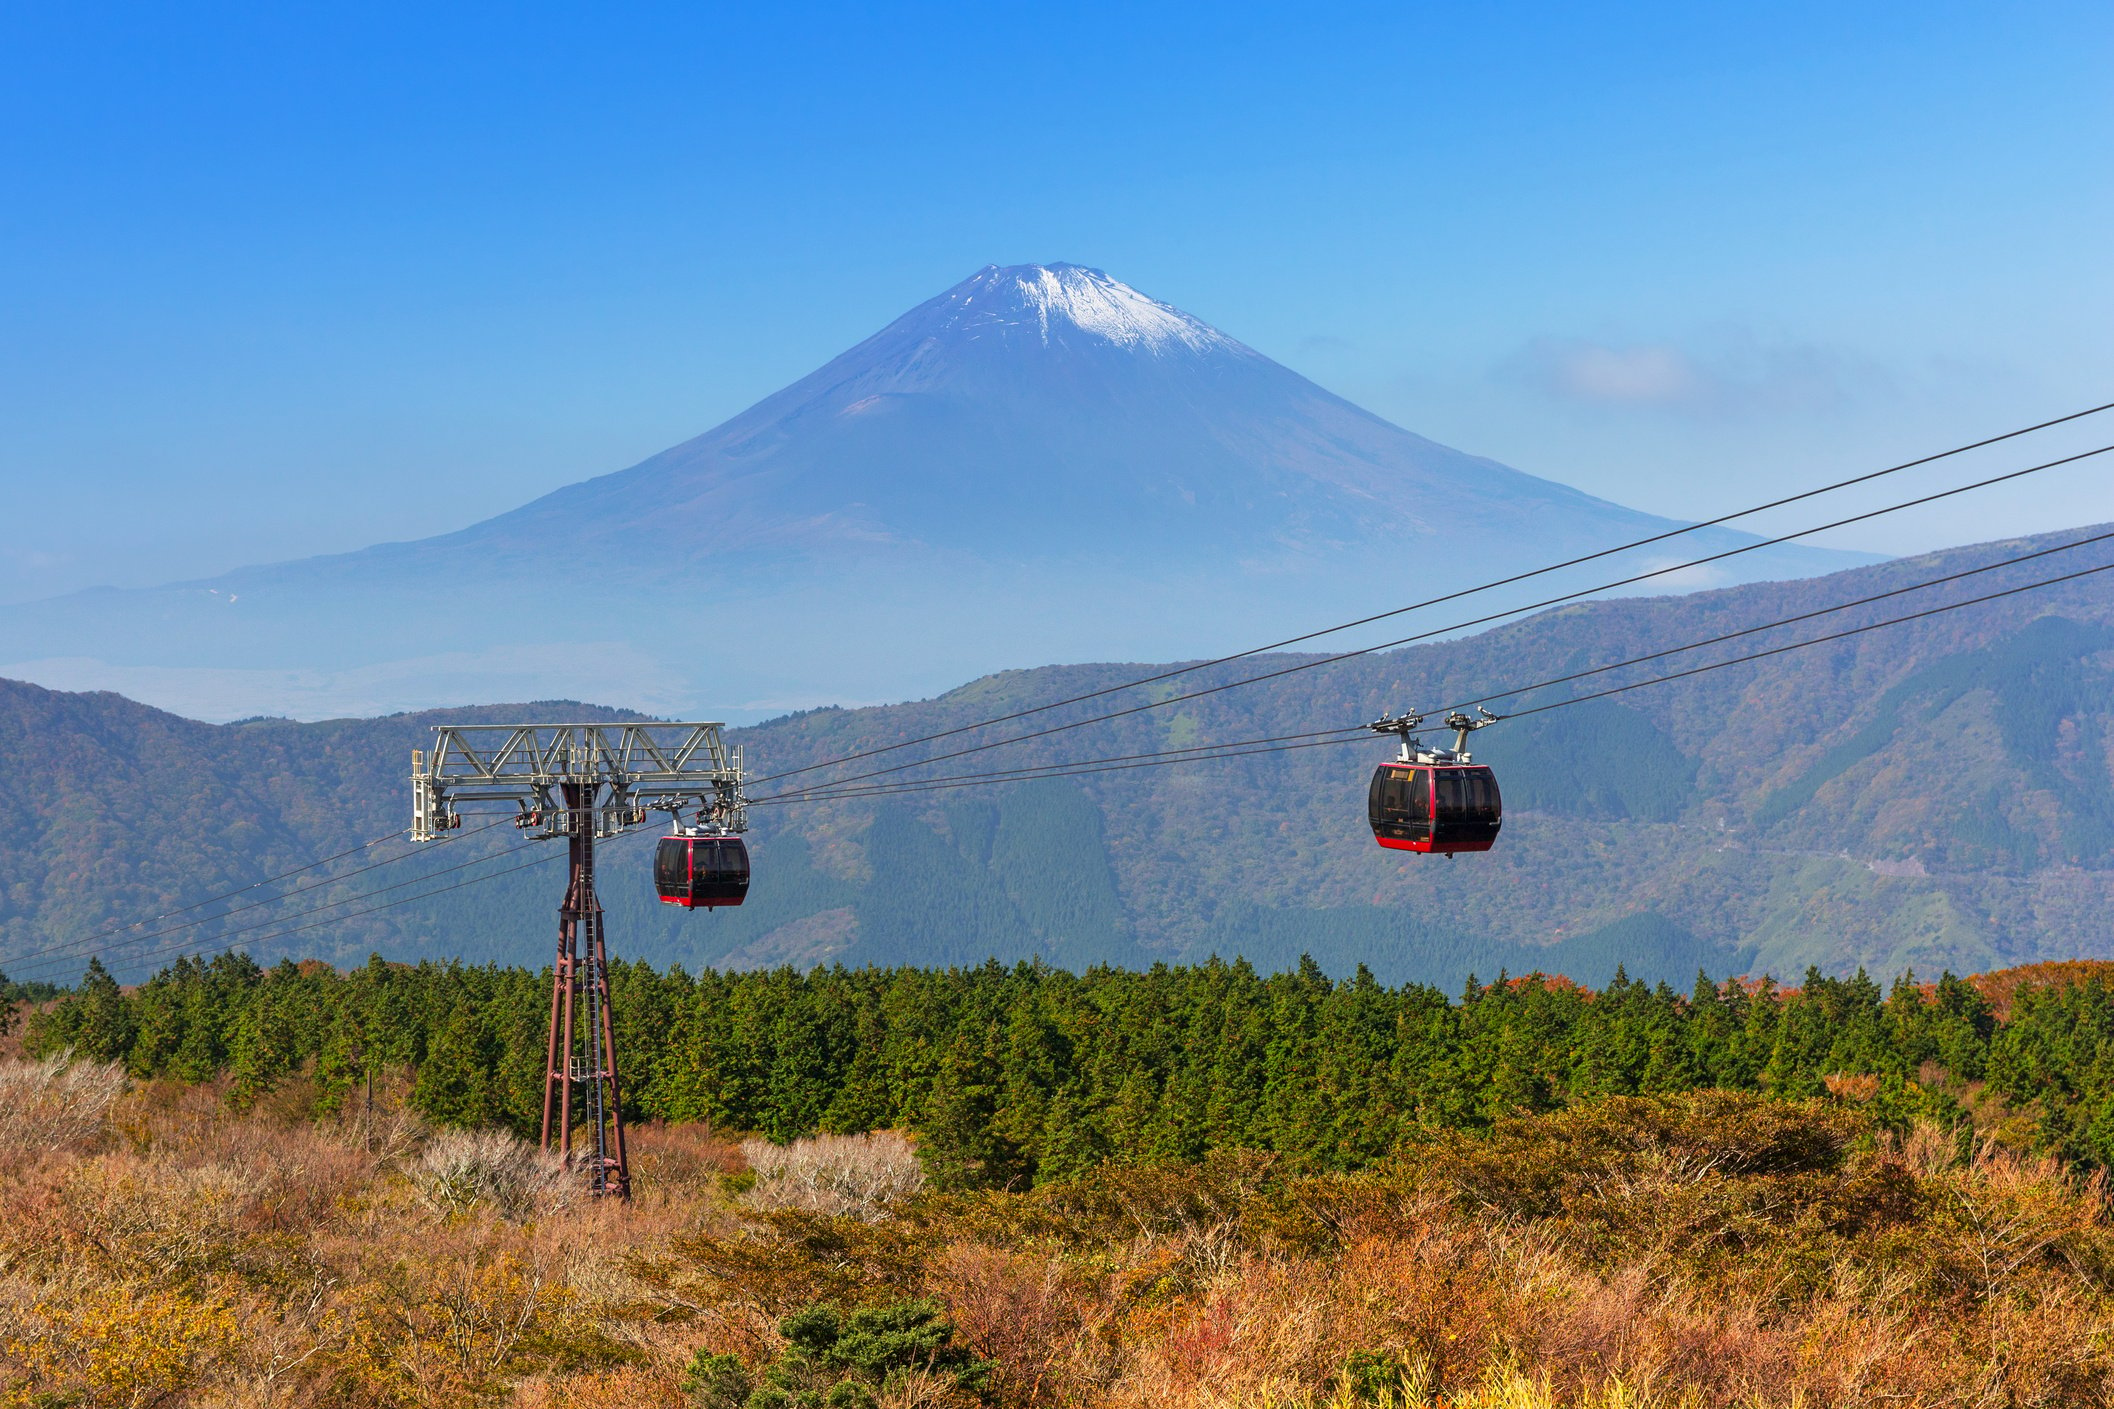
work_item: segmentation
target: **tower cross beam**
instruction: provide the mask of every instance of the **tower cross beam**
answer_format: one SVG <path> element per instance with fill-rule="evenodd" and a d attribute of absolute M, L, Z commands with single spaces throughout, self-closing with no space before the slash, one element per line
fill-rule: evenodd
<path fill-rule="evenodd" d="M 574 809 L 560 801 L 562 788 L 587 786 L 596 833 L 607 838 L 642 823 L 648 806 L 675 813 L 689 803 L 716 824 L 736 831 L 745 829 L 740 752 L 725 743 L 720 722 L 438 726 L 432 754 L 413 753 L 414 837 L 424 841 L 460 825 L 459 802 L 512 801 L 541 837 L 570 835 Z"/>

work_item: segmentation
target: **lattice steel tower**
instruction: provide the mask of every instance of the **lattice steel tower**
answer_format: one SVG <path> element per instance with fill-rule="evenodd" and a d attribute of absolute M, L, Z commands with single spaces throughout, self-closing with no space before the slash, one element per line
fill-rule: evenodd
<path fill-rule="evenodd" d="M 569 879 L 560 911 L 549 1024 L 541 1145 L 584 1171 L 592 1194 L 630 1197 L 603 918 L 595 890 L 595 842 L 643 826 L 650 809 L 678 815 L 694 807 L 700 820 L 732 832 L 746 828 L 739 751 L 727 748 L 718 723 L 438 726 L 430 761 L 423 750 L 412 752 L 413 839 L 426 842 L 460 827 L 462 802 L 513 802 L 515 825 L 536 838 L 568 840 Z"/>

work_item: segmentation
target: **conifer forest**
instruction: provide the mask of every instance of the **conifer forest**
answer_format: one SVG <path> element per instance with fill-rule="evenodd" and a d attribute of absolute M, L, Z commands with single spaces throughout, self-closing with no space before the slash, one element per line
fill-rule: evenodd
<path fill-rule="evenodd" d="M 1242 962 L 1073 974 L 1040 966 L 690 973 L 619 961 L 611 970 L 627 1118 L 705 1124 L 776 1140 L 892 1129 L 918 1132 L 929 1168 L 947 1185 L 1022 1188 L 1074 1177 L 1101 1163 L 1196 1161 L 1220 1150 L 1264 1150 L 1316 1171 L 1364 1169 L 1422 1131 L 1487 1129 L 1496 1119 L 1612 1096 L 1661 1095 L 1710 1088 L 1801 1100 L 1851 1091 L 1880 1126 L 1963 1125 L 1970 1092 L 2017 1106 L 2010 1135 L 2021 1148 L 2097 1168 L 2114 1162 L 2114 981 L 2087 965 L 2088 981 L 2018 989 L 2003 1019 L 1975 984 L 1946 973 L 1933 984 L 1808 975 L 1793 991 L 1699 976 L 1688 994 L 1620 978 L 1596 994 L 1562 979 L 1497 977 L 1453 997 L 1424 986 L 1383 987 L 1365 973 L 1333 982 L 1312 965 L 1266 977 Z M 134 1077 L 229 1082 L 236 1100 L 253 1100 L 292 1074 L 311 1070 L 326 1109 L 390 1073 L 409 1077 L 411 1105 L 443 1126 L 505 1125 L 533 1139 L 542 1105 L 549 971 L 373 961 L 348 973 L 287 961 L 266 971 L 240 953 L 180 962 L 128 993 L 99 971 L 28 1024 L 32 1055 L 69 1051 L 122 1064 Z"/>

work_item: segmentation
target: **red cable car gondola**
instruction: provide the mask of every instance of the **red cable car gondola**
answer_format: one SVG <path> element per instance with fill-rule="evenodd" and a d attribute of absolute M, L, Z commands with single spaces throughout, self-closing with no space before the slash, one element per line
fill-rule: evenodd
<path fill-rule="evenodd" d="M 1417 748 L 1411 735 L 1423 718 L 1415 713 L 1375 722 L 1371 728 L 1401 736 L 1401 756 L 1377 766 L 1368 792 L 1368 817 L 1376 841 L 1381 848 L 1444 855 L 1491 850 L 1502 826 L 1502 799 L 1494 773 L 1488 766 L 1474 764 L 1465 747 L 1467 733 L 1495 720 L 1495 715 L 1473 720 L 1456 710 L 1445 721 L 1457 734 L 1454 750 Z"/>
<path fill-rule="evenodd" d="M 737 835 L 725 832 L 677 833 L 661 838 L 655 856 L 655 884 L 661 902 L 693 909 L 738 906 L 744 901 L 750 884 L 750 861 L 744 841 Z"/>
<path fill-rule="evenodd" d="M 1382 848 L 1441 854 L 1486 851 L 1492 847 L 1502 825 L 1501 797 L 1492 769 L 1481 765 L 1452 766 L 1386 762 L 1377 767 L 1369 791 L 1369 819 L 1377 842 Z"/>

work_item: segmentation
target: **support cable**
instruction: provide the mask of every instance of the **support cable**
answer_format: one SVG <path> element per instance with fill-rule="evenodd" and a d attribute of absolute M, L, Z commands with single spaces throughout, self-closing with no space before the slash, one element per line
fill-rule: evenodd
<path fill-rule="evenodd" d="M 790 791 L 751 801 L 750 806 L 780 805 L 830 801 L 919 790 L 927 783 L 970 781 L 1031 781 L 1043 774 L 1085 766 L 1143 760 L 1163 760 L 1169 762 L 1201 761 L 1188 755 L 1219 756 L 1219 751 L 1284 742 L 1316 739 L 1332 735 L 1354 733 L 1362 737 L 1369 732 L 1364 724 L 1314 731 L 1067 762 L 915 780 L 842 791 Z"/>
<path fill-rule="evenodd" d="M 1089 766 L 1090 760 L 1077 765 L 1053 765 L 1050 771 L 1036 775 L 1040 778 L 1061 778 L 1289 752 L 1304 749 L 1370 741 L 1371 733 L 1364 724 L 1325 732 L 1345 737 L 1324 737 L 1302 742 L 1244 748 L 1229 744 L 1221 752 L 1201 753 L 1188 756 Z M 918 780 L 884 785 L 846 795 L 851 798 L 882 797 L 1031 780 L 980 775 L 964 775 L 954 779 Z"/>
<path fill-rule="evenodd" d="M 120 949 L 129 944 L 138 943 L 215 922 L 251 910 L 279 903 L 310 891 L 330 886 L 364 873 L 403 861 L 421 853 L 417 849 L 292 889 L 281 894 L 214 914 L 193 919 L 171 927 L 119 941 L 104 952 Z M 67 941 L 61 944 L 19 955 L 8 962 L 19 962 L 46 956 L 67 957 L 82 957 L 105 937 L 157 921 L 142 921 L 121 930 L 106 931 L 105 935 Z M 276 881 L 342 858 L 377 843 L 370 842 L 271 879 Z M 445 841 L 456 841 L 500 825 L 496 822 L 449 836 Z M 166 914 L 158 919 L 196 909 L 213 901 L 207 900 Z M 405 836 L 400 831 L 376 840 L 382 841 Z M 267 882 L 260 881 L 242 889 L 252 889 Z M 231 896 L 220 896 L 213 899 L 225 899 Z"/>
<path fill-rule="evenodd" d="M 1109 720 L 1259 682 L 1518 615 L 1862 521 L 2114 451 L 2113 445 L 2057 459 L 1790 534 L 1785 534 L 1685 563 L 1635 576 L 1545 601 L 1363 649 L 1331 655 L 1287 668 L 1002 740 L 988 743 L 844 779 L 836 779 L 812 787 L 801 788 L 755 800 L 757 803 L 811 801 L 835 795 L 837 798 L 879 795 L 893 791 L 924 791 L 929 785 L 967 786 L 985 782 L 1013 781 L 1028 776 L 1070 776 L 1073 771 L 1109 771 L 1140 766 L 1163 766 L 1163 764 L 1204 760 L 1217 757 L 1239 757 L 1306 747 L 1324 746 L 1326 743 L 1350 742 L 1350 739 L 1333 739 L 1325 736 L 1352 732 L 1350 729 L 1315 731 L 1313 736 L 1275 736 L 1273 739 L 1249 740 L 1220 745 L 1203 745 L 1142 755 L 1125 755 L 1108 760 L 1090 760 L 1074 765 L 1048 765 L 999 771 L 987 775 L 959 775 L 956 779 L 904 780 L 894 784 L 880 784 L 870 788 L 852 788 L 850 785 L 877 777 Z M 1205 669 L 1657 543 L 1708 527 L 1719 526 L 1737 519 L 1868 482 L 1896 473 L 2114 409 L 2114 401 L 1769 502 L 1617 546 L 1416 603 L 1248 650 L 1179 668 L 1012 713 L 766 776 L 758 782 L 784 778 L 952 736 Z M 59 946 L 22 956 L 14 961 L 19 964 L 22 959 L 80 957 L 82 951 L 74 947 L 83 944 L 93 945 L 103 939 L 186 913 L 220 901 L 236 898 L 259 887 L 309 871 L 402 835 L 401 832 L 392 832 L 308 864 L 220 895 L 211 897 L 132 924 L 107 931 L 86 941 L 74 941 L 63 950 Z M 123 941 L 112 948 L 145 942 L 203 924 L 207 924 L 253 908 L 279 903 L 303 892 L 338 883 L 352 876 L 407 858 L 416 852 L 386 859 L 338 876 L 301 887 L 272 898 Z M 1535 713 L 1640 687 L 1643 684 L 1674 680 L 1723 666 L 1817 644 L 1877 628 L 1868 626 L 1520 712 Z M 235 932 L 243 934 L 496 858 L 487 856 L 432 874 L 295 913 Z M 2102 567 L 1930 610 L 1876 625 L 1895 624 L 2107 570 Z M 1625 664 L 1636 663 L 1824 614 L 1825 610 L 1788 618 L 1781 622 L 1728 634 L 1725 636 L 1581 673 L 1583 675 L 1604 673 Z M 2006 565 L 2001 563 L 1830 608 L 1827 612 Z M 1488 701 L 1542 686 L 1522 687 L 1521 689 L 1483 697 Z M 475 877 L 442 890 L 451 890 L 490 877 Z M 379 910 L 422 897 L 406 897 L 404 900 L 377 907 Z M 2029 554 L 2013 561 L 2024 561 L 2044 554 Z M 520 847 L 494 854 L 501 857 Z M 1544 685 L 1578 677 L 1564 677 Z M 468 836 L 488 828 L 475 828 Z M 2083 546 L 2083 543 L 2064 545 L 2066 547 Z M 319 925 L 336 921 L 319 921 Z M 462 837 L 446 838 L 449 842 Z M 315 925 L 299 927 L 307 930 Z M 2064 549 L 2046 550 L 2048 553 Z"/>
<path fill-rule="evenodd" d="M 998 716 L 749 780 L 758 785 L 995 725 L 1199 671 L 1545 575 L 1821 496 L 2112 410 L 2113 401 L 1963 445 L 1594 552 L 1400 607 L 1219 657 Z M 1780 537 L 1754 547 L 1763 547 L 1786 541 Z"/>
<path fill-rule="evenodd" d="M 1462 709 L 1611 672 L 1619 669 L 1734 640 L 1993 571 L 2114 539 L 2113 530 L 2064 544 L 2013 557 L 1849 601 L 1684 644 L 1486 695 L 1450 706 L 1445 710 Z M 2100 566 L 2015 590 L 2058 583 L 2105 570 Z M 1945 606 L 1940 611 L 2012 594 L 2006 591 Z M 1501 717 L 1509 718 L 1532 711 L 1521 711 Z M 1916 617 L 1903 617 L 1895 620 L 1908 621 Z"/>
<path fill-rule="evenodd" d="M 519 851 L 536 843 L 531 840 L 485 855 L 383 887 L 360 892 L 286 915 L 260 921 L 217 937 L 223 940 L 265 929 L 288 920 L 314 914 L 466 869 Z M 73 959 L 89 957 L 85 951 L 51 954 L 23 966 L 22 972 L 31 972 Z M 221 917 L 216 916 L 136 937 L 124 944 L 138 943 L 191 929 Z M 123 948 L 121 944 L 98 952 L 96 957 Z"/>
<path fill-rule="evenodd" d="M 262 935 L 258 942 L 268 942 L 293 934 L 392 909 L 561 859 L 564 853 L 554 851 L 548 855 L 482 875 L 470 877 L 430 891 L 403 897 L 361 910 Z M 143 963 L 182 955 L 188 950 L 188 945 L 177 945 L 144 955 L 134 956 L 129 962 Z M 605 844 L 614 845 L 631 838 L 626 836 L 613 839 Z M 382 893 L 374 891 L 350 898 L 355 900 Z M 509 853 L 501 852 L 480 860 L 492 860 Z M 202 949 L 198 951 L 201 956 L 207 951 Z M 276 920 L 267 923 L 277 924 L 282 922 Z M 295 915 L 283 919 L 301 918 Z M 509 852 L 523 848 L 510 848 Z"/>
<path fill-rule="evenodd" d="M 1025 780 L 1021 775 L 1056 777 L 1278 752 L 1358 740 L 1328 738 L 1335 734 L 1365 734 L 1365 725 L 1108 758 L 888 784 L 842 792 L 787 793 L 753 801 L 751 805 L 823 801 Z M 1557 677 L 1496 691 L 1424 713 L 1435 715 L 1578 680 L 1761 633 L 2114 539 L 2114 530 L 1814 610 Z M 1505 715 L 1514 718 L 1741 663 L 1951 611 L 2098 574 L 2114 568 L 2110 563 L 1808 640 L 1605 691 Z M 1435 725 L 1419 733 L 1446 732 Z"/>
<path fill-rule="evenodd" d="M 805 791 L 819 794 L 871 779 L 1137 714 L 1263 682 L 1517 616 L 1807 536 L 1894 513 L 2114 451 L 2114 444 L 2023 468 L 1751 544 L 1518 607 L 1361 648 L 1323 656 L 1274 670 L 1061 724 L 974 745 L 922 759 L 815 784 Z"/>
<path fill-rule="evenodd" d="M 2045 580 L 1829 634 L 1640 681 L 1517 711 L 1505 718 L 1524 717 L 1706 673 L 1732 665 L 1747 663 L 1848 638 L 1885 627 L 1897 625 L 2067 582 L 2114 570 L 2114 562 Z"/>
<path fill-rule="evenodd" d="M 296 876 L 405 835 L 403 828 L 364 841 L 344 850 L 281 873 L 254 881 L 231 891 L 209 897 L 127 925 L 115 927 L 73 943 L 95 944 L 105 939 L 222 901 L 235 898 L 257 888 Z M 29 957 L 48 951 L 33 951 Z"/>

